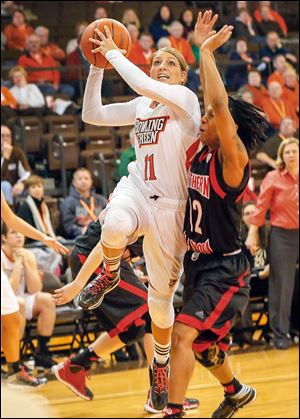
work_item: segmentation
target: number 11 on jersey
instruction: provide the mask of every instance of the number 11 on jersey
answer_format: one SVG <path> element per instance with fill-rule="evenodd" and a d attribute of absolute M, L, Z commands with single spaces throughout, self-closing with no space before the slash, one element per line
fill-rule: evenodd
<path fill-rule="evenodd" d="M 144 176 L 145 180 L 156 180 L 154 165 L 154 154 L 150 154 L 145 156 L 145 157 Z"/>

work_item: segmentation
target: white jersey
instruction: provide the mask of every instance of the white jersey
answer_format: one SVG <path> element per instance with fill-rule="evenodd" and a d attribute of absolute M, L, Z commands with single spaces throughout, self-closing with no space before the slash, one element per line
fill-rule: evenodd
<path fill-rule="evenodd" d="M 8 258 L 8 257 L 1 248 L 1 260 L 2 268 L 6 274 L 9 279 L 13 273 L 15 262 Z M 25 293 L 25 285 L 26 287 L 25 276 L 24 268 L 22 265 L 21 272 L 21 277 L 19 286 L 17 290 L 16 291 L 16 296 L 23 296 Z"/>
<path fill-rule="evenodd" d="M 84 121 L 95 125 L 118 126 L 134 124 L 136 137 L 135 148 L 137 161 L 129 164 L 128 171 L 139 182 L 143 182 L 149 189 L 150 194 L 184 201 L 187 197 L 187 166 L 197 150 L 199 142 L 198 138 L 201 116 L 197 96 L 185 86 L 177 85 L 169 85 L 152 79 L 128 60 L 117 50 L 112 50 L 107 53 L 106 57 L 132 89 L 142 96 L 129 102 L 102 106 L 101 101 L 101 89 L 103 74 L 103 70 L 92 66 L 88 78 L 84 96 L 82 117 Z"/>

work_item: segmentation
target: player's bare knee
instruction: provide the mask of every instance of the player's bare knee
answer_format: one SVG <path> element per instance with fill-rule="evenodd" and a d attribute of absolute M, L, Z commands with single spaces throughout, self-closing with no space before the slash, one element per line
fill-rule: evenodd
<path fill-rule="evenodd" d="M 175 323 L 174 327 L 173 329 L 171 338 L 172 340 L 172 350 L 177 350 L 181 348 L 187 348 L 191 347 L 194 337 L 189 335 L 188 331 L 188 327 L 180 323 Z"/>
<path fill-rule="evenodd" d="M 226 357 L 226 353 L 217 346 L 217 344 L 213 344 L 207 349 L 201 352 L 194 352 L 195 354 L 196 360 L 203 366 L 211 371 L 216 370 L 222 366 L 224 362 Z"/>

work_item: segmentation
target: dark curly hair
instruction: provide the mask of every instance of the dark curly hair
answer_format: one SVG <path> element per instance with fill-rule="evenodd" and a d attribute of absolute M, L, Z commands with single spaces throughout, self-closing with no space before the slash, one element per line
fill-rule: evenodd
<path fill-rule="evenodd" d="M 258 143 L 264 143 L 268 137 L 268 133 L 270 126 L 268 122 L 264 117 L 261 110 L 255 106 L 239 98 L 234 98 L 228 95 L 229 105 L 229 109 L 233 119 L 238 126 L 238 130 L 237 133 L 243 143 L 245 147 L 248 152 L 252 150 L 256 147 Z"/>

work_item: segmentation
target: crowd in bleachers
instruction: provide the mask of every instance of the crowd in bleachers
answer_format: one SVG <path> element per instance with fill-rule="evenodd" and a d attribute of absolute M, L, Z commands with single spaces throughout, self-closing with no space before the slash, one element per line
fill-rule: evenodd
<path fill-rule="evenodd" d="M 1 90 L 1 188 L 9 204 L 19 216 L 42 232 L 72 245 L 75 238 L 85 233 L 88 224 L 96 219 L 120 177 L 127 174 L 127 164 L 135 158 L 132 127 L 110 129 L 83 124 L 80 113 L 84 88 L 89 66 L 79 46 L 81 36 L 88 23 L 86 15 L 77 20 L 73 38 L 64 41 L 64 45 L 52 36 L 51 30 L 40 22 L 41 17 L 28 7 L 31 2 L 2 1 L 1 6 L 1 18 L 5 24 L 1 34 L 2 67 Z M 293 43 L 298 35 L 291 31 L 285 19 L 286 2 L 256 2 L 232 1 L 233 9 L 220 20 L 234 25 L 233 39 L 217 54 L 228 93 L 241 95 L 245 100 L 259 107 L 270 124 L 270 135 L 266 143 L 251 156 L 253 171 L 244 200 L 243 227 L 242 238 L 245 243 L 250 225 L 249 219 L 250 209 L 254 215 L 260 184 L 264 180 L 265 188 L 270 170 L 277 169 L 276 162 L 282 140 L 298 138 L 299 110 L 298 56 Z M 55 362 L 47 346 L 51 337 L 55 321 L 55 307 L 48 292 L 68 282 L 68 264 L 66 258 L 27 240 L 24 249 L 24 242 L 5 227 L 2 231 L 2 252 L 1 259 L 5 271 L 11 275 L 16 263 L 25 265 L 33 258 L 35 283 L 18 292 L 21 310 L 27 320 L 38 318 L 38 347 L 35 357 L 37 366 L 49 367 Z M 130 33 L 133 48 L 128 58 L 148 75 L 151 56 L 156 49 L 171 46 L 179 50 L 189 64 L 187 86 L 196 93 L 202 106 L 202 93 L 199 77 L 199 49 L 193 40 L 193 30 L 202 2 L 183 2 L 181 13 L 173 12 L 171 2 L 162 3 L 148 24 L 135 10 L 126 7 L 128 2 L 117 2 L 123 11 L 122 21 Z M 253 289 L 267 295 L 266 279 L 269 275 L 270 247 L 265 238 L 256 258 L 250 256 L 253 272 Z M 103 96 L 109 101 L 128 101 L 136 94 L 111 71 L 106 74 L 103 85 Z M 277 302 L 273 290 L 272 299 L 278 311 L 284 305 L 286 314 L 291 308 L 297 260 L 289 273 L 290 286 L 285 301 Z M 108 17 L 117 18 L 107 12 L 107 2 L 87 2 L 94 4 L 93 20 Z M 244 333 L 237 327 L 236 340 L 240 343 L 253 344 L 255 339 L 249 329 Z M 284 343 L 274 342 L 279 349 L 287 349 L 291 343 L 290 335 Z M 263 226 L 267 208 L 260 209 L 258 226 Z M 299 325 L 294 322 L 288 331 L 297 336 Z M 286 195 L 286 206 L 295 205 Z M 19 241 L 17 253 L 14 240 Z M 251 324 L 251 312 L 246 327 Z M 287 229 L 299 227 L 288 224 Z M 281 292 L 277 283 L 275 291 Z M 257 202 L 263 202 L 260 194 Z"/>

